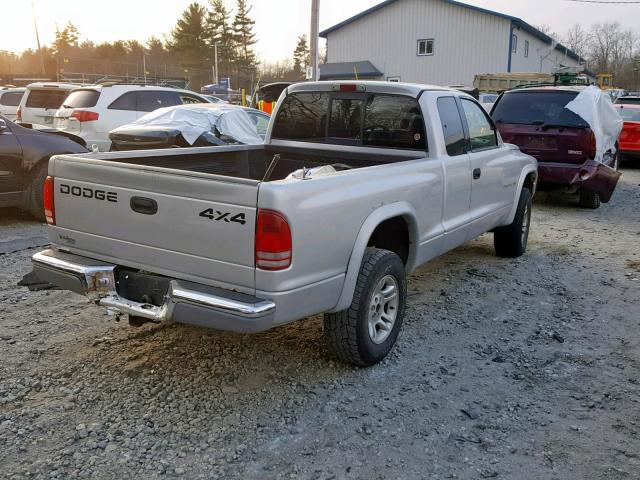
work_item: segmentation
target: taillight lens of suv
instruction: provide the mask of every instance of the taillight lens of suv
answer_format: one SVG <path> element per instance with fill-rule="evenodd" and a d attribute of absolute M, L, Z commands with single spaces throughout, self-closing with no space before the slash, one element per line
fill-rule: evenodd
<path fill-rule="evenodd" d="M 99 118 L 99 113 L 85 110 L 74 110 L 70 116 L 74 118 L 81 122 L 97 121 Z"/>
<path fill-rule="evenodd" d="M 51 176 L 47 176 L 44 183 L 43 192 L 43 204 L 44 212 L 46 220 L 49 225 L 55 225 L 55 215 L 54 192 L 54 178 Z"/>
<path fill-rule="evenodd" d="M 589 146 L 589 158 L 593 159 L 596 157 L 597 151 L 597 146 L 595 134 L 591 131 L 590 133 Z"/>
<path fill-rule="evenodd" d="M 19 122 L 23 121 L 22 120 L 22 111 L 20 106 L 17 110 L 16 115 L 16 120 Z"/>
<path fill-rule="evenodd" d="M 255 247 L 255 263 L 257 268 L 264 270 L 274 271 L 287 269 L 291 265 L 292 259 L 292 241 L 290 228 L 288 223 L 284 216 L 277 212 L 269 210 L 259 210 L 256 224 Z"/>

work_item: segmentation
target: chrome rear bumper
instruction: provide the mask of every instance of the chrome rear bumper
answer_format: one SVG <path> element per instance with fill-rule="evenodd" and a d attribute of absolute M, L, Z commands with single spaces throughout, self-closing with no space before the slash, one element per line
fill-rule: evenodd
<path fill-rule="evenodd" d="M 220 329 L 248 333 L 266 330 L 272 326 L 276 307 L 275 302 L 232 291 L 174 279 L 169 281 L 169 287 L 162 306 L 136 302 L 122 297 L 118 294 L 115 277 L 116 265 L 52 249 L 37 252 L 32 258 L 35 273 L 40 278 L 64 289 L 88 296 L 93 302 L 106 308 L 116 314 L 127 314 L 158 322 L 170 320 Z"/>

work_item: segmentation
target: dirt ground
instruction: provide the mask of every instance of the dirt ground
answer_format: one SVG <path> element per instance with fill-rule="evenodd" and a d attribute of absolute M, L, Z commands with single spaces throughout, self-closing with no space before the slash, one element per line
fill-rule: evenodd
<path fill-rule="evenodd" d="M 564 196 L 537 195 L 528 253 L 517 261 L 495 258 L 489 234 L 421 268 L 409 278 L 409 309 L 397 347 L 383 364 L 366 369 L 348 367 L 332 360 L 324 348 L 320 316 L 258 335 L 238 335 L 176 325 L 129 328 L 78 296 L 60 291 L 30 292 L 15 285 L 30 268 L 29 258 L 43 242 L 45 228 L 10 211 L 1 211 L 0 226 L 0 478 L 208 478 L 269 479 L 640 479 L 640 169 L 626 168 L 613 200 L 596 211 L 582 210 Z"/>

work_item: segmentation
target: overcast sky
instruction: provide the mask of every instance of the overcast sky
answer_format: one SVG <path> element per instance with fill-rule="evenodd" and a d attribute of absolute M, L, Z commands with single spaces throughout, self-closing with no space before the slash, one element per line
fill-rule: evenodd
<path fill-rule="evenodd" d="M 83 39 L 87 38 L 97 42 L 121 39 L 135 39 L 144 41 L 152 35 L 168 34 L 182 11 L 193 0 L 34 0 L 42 44 L 52 43 L 57 25 L 62 28 L 69 20 L 79 28 Z M 596 22 L 619 20 L 626 28 L 639 30 L 640 4 L 612 5 L 577 3 L 564 0 L 469 0 L 468 3 L 519 17 L 533 25 L 546 24 L 562 35 L 572 23 L 578 22 L 587 27 Z M 253 5 L 252 14 L 256 22 L 257 44 L 256 49 L 262 60 L 273 61 L 291 56 L 297 36 L 309 31 L 310 0 L 248 0 Z M 28 48 L 35 48 L 35 38 L 32 20 L 30 0 L 0 0 L 0 4 L 9 3 L 3 10 L 0 34 L 0 50 L 20 52 Z M 380 2 L 382 0 L 321 0 L 321 29 L 326 28 Z M 231 9 L 235 5 L 235 0 L 224 0 Z M 199 3 L 206 4 L 206 0 L 200 0 Z"/>

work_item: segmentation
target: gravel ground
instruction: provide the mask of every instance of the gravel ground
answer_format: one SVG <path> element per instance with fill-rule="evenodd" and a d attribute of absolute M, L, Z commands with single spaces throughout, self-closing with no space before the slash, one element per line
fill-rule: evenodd
<path fill-rule="evenodd" d="M 425 266 L 409 278 L 409 308 L 399 343 L 387 360 L 370 369 L 351 368 L 333 361 L 323 346 L 321 319 L 316 317 L 252 337 L 176 325 L 129 328 L 125 321 L 119 324 L 80 297 L 61 291 L 28 292 L 15 284 L 30 269 L 29 258 L 41 242 L 44 227 L 0 210 L 0 379 L 0 476 L 7 478 L 169 478 L 466 479 L 640 479 L 640 353 L 638 289 L 640 285 L 640 170 L 627 168 L 612 202 L 595 211 L 582 210 L 563 197 L 540 195 L 536 198 L 529 252 L 518 260 L 497 259 L 487 235 Z"/>

